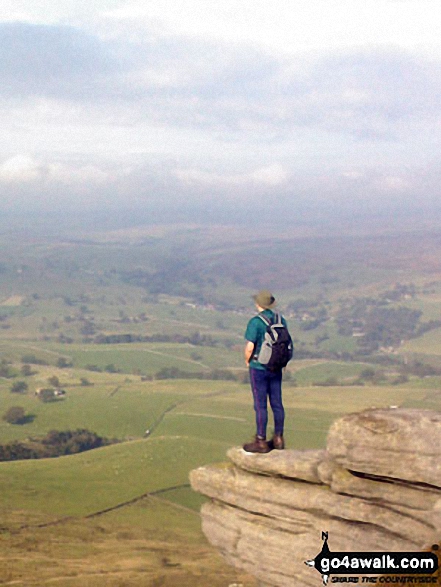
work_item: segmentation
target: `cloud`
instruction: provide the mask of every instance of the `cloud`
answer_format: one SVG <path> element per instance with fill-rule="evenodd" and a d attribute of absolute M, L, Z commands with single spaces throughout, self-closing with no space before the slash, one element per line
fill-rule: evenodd
<path fill-rule="evenodd" d="M 93 165 L 86 165 L 74 167 L 59 163 L 52 163 L 47 166 L 47 177 L 49 181 L 57 182 L 67 184 L 82 185 L 87 184 L 98 185 L 102 185 L 109 181 L 111 176 L 108 172 Z"/>
<path fill-rule="evenodd" d="M 10 158 L 0 164 L 0 181 L 7 183 L 20 183 L 24 182 L 26 183 L 38 180 L 41 176 L 41 170 L 39 165 L 37 162 L 27 155 L 17 155 Z"/>
<path fill-rule="evenodd" d="M 194 219 L 235 222 L 249 219 L 250 205 L 255 213 L 265 218 L 270 206 L 271 213 L 288 222 L 300 218 L 311 220 L 341 212 L 354 214 L 415 209 L 428 210 L 439 208 L 441 177 L 438 165 L 408 168 L 390 166 L 349 168 L 344 166 L 331 170 L 322 168 L 317 164 L 314 170 L 304 171 L 292 170 L 277 162 L 243 172 L 209 171 L 194 167 L 183 167 L 177 162 L 153 161 L 128 165 L 123 161 L 97 164 L 41 159 L 27 155 L 17 155 L 0 162 L 0 212 L 48 212 L 78 215 L 88 211 L 114 218 L 115 223 L 127 213 L 131 214 L 132 222 L 184 220 Z"/>
<path fill-rule="evenodd" d="M 265 48 L 273 53 L 297 55 L 306 51 L 330 52 L 356 46 L 377 46 L 391 44 L 404 49 L 421 49 L 425 45 L 431 49 L 439 49 L 439 34 L 441 13 L 433 0 L 400 0 L 399 4 L 385 0 L 366 0 L 362 3 L 351 0 L 308 0 L 273 0 L 269 6 L 267 0 L 225 0 L 221 3 L 211 3 L 204 0 L 157 0 L 151 3 L 140 0 L 128 0 L 113 9 L 109 8 L 104 15 L 111 20 L 112 29 L 124 25 L 132 30 L 142 30 L 146 23 L 158 33 L 196 38 L 217 39 L 227 45 L 241 43 Z"/>
<path fill-rule="evenodd" d="M 322 121 L 332 131 L 348 130 L 361 137 L 372 135 L 391 137 L 402 130 L 402 124 L 411 125 L 416 122 L 429 122 L 438 119 L 441 102 L 441 70 L 440 63 L 431 63 L 394 49 L 384 50 L 375 49 L 352 52 L 328 57 L 317 62 L 312 69 L 309 79 L 315 112 L 330 115 L 325 122 L 324 115 Z"/>
<path fill-rule="evenodd" d="M 79 96 L 92 98 L 103 77 L 118 71 L 118 66 L 114 58 L 97 38 L 71 26 L 49 25 L 39 25 L 23 23 L 1 23 L 0 28 L 0 95 L 5 97 L 50 96 L 64 97 L 74 99 Z"/>
<path fill-rule="evenodd" d="M 216 172 L 209 172 L 196 169 L 176 169 L 174 173 L 178 180 L 184 184 L 210 187 L 219 186 L 229 187 L 234 186 L 240 187 L 249 186 L 277 187 L 285 184 L 289 176 L 289 174 L 280 163 L 275 163 L 270 165 L 256 169 L 250 172 L 238 174 L 223 174 Z"/>
<path fill-rule="evenodd" d="M 382 177 L 378 183 L 378 188 L 385 193 L 389 195 L 392 194 L 394 195 L 409 192 L 409 188 L 412 188 L 412 183 L 406 178 L 401 176 L 391 175 L 387 175 Z"/>
<path fill-rule="evenodd" d="M 0 184 L 27 184 L 32 183 L 33 185 L 64 184 L 79 186 L 84 183 L 97 185 L 105 183 L 110 177 L 109 173 L 93 165 L 69 165 L 59 162 L 47 162 L 40 161 L 28 155 L 18 154 L 0 163 Z"/>
<path fill-rule="evenodd" d="M 257 183 L 264 184 L 270 186 L 279 186 L 285 184 L 289 177 L 289 173 L 284 168 L 281 164 L 276 163 L 256 170 L 250 174 L 250 178 Z"/>
<path fill-rule="evenodd" d="M 225 139 L 261 135 L 266 139 L 288 137 L 298 128 L 319 129 L 336 134 L 348 134 L 360 140 L 390 140 L 414 129 L 439 122 L 441 107 L 441 63 L 424 60 L 397 49 L 385 48 L 340 51 L 326 56 L 278 57 L 247 45 L 226 44 L 221 41 L 182 37 L 148 35 L 135 41 L 117 37 L 107 40 L 70 26 L 7 23 L 0 25 L 0 94 L 4 99 L 25 100 L 40 97 L 79 104 L 102 120 L 114 117 L 125 125 L 142 124 L 147 121 L 172 127 L 197 128 L 220 132 Z"/>
<path fill-rule="evenodd" d="M 441 63 L 389 46 L 348 48 L 298 55 L 278 54 L 249 43 L 227 43 L 225 39 L 169 32 L 145 22 L 131 35 L 117 21 L 113 31 L 74 26 L 15 23 L 0 24 L 0 110 L 4 140 L 0 152 L 0 204 L 48 207 L 67 203 L 73 207 L 186 206 L 248 204 L 251 197 L 264 205 L 270 193 L 281 207 L 290 210 L 299 202 L 331 202 L 433 199 L 439 196 L 439 129 L 441 125 Z M 431 160 L 425 168 L 420 162 Z"/>

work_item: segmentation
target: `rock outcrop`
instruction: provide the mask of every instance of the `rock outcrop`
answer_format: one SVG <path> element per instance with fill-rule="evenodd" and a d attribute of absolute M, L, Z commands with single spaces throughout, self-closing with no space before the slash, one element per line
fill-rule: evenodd
<path fill-rule="evenodd" d="M 265 455 L 247 453 L 241 448 L 233 448 L 227 453 L 230 463 L 203 467 L 191 472 L 190 479 L 193 488 L 211 499 L 202 508 L 202 526 L 205 534 L 231 564 L 256 576 L 262 585 L 274 587 L 319 586 L 317 572 L 303 563 L 320 553 L 322 532 L 328 532 L 331 551 L 350 552 L 401 552 L 418 551 L 440 541 L 441 535 L 441 414 L 423 410 L 401 409 L 377 409 L 349 415 L 336 421 L 329 431 L 326 450 L 297 451 L 293 450 L 275 451 Z"/>

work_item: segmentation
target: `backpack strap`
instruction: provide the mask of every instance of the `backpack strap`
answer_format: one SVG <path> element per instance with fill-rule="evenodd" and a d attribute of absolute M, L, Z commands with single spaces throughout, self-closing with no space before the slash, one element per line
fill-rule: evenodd
<path fill-rule="evenodd" d="M 277 319 L 278 315 L 279 314 L 275 314 L 274 318 L 270 319 L 265 316 L 261 313 L 257 314 L 265 324 L 267 332 L 271 338 L 273 343 L 277 340 L 272 329 L 272 326 L 278 322 L 274 321 Z"/>
<path fill-rule="evenodd" d="M 271 331 L 271 327 L 273 323 L 272 321 L 261 312 L 257 314 L 257 317 L 261 319 L 265 325 L 267 331 L 270 335 L 272 340 L 274 341 L 274 337 Z M 257 361 L 258 355 L 258 354 L 253 351 L 253 359 Z"/>
<path fill-rule="evenodd" d="M 265 316 L 261 313 L 258 314 L 258 317 L 269 327 L 270 327 L 277 324 L 283 324 L 282 319 L 282 315 L 277 312 L 274 312 L 274 318 L 271 320 Z"/>
<path fill-rule="evenodd" d="M 261 313 L 259 313 L 258 316 L 265 324 L 268 327 L 272 325 L 272 323 L 269 318 L 268 318 Z"/>

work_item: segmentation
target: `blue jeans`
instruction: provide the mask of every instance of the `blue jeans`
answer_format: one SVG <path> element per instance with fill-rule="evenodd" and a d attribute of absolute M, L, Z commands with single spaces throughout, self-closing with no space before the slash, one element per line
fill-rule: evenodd
<path fill-rule="evenodd" d="M 278 435 L 283 435 L 285 414 L 282 402 L 282 371 L 274 372 L 252 368 L 250 368 L 250 377 L 251 387 L 253 395 L 256 420 L 257 435 L 266 439 L 266 432 L 268 421 L 268 416 L 267 399 L 269 399 L 274 418 L 274 432 Z"/>

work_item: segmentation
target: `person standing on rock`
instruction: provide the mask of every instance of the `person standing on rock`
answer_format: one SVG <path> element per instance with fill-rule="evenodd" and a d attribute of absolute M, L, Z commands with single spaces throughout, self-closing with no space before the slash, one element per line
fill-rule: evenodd
<path fill-rule="evenodd" d="M 249 369 L 251 387 L 253 398 L 256 421 L 256 435 L 253 441 L 244 445 L 243 449 L 247 452 L 256 453 L 267 453 L 274 449 L 284 449 L 284 427 L 285 413 L 282 401 L 282 375 L 283 369 L 291 358 L 293 350 L 292 341 L 287 328 L 286 320 L 278 313 L 274 309 L 276 301 L 272 293 L 266 290 L 262 290 L 257 294 L 252 296 L 258 312 L 248 323 L 245 334 L 246 343 L 244 351 L 246 364 Z M 268 420 L 268 398 L 273 413 L 274 421 L 274 434 L 271 441 L 267 441 L 266 436 Z"/>

